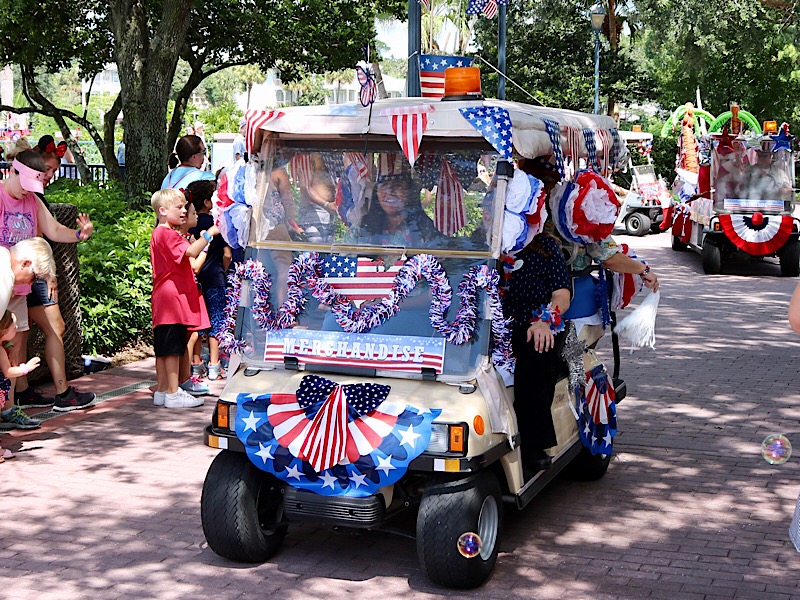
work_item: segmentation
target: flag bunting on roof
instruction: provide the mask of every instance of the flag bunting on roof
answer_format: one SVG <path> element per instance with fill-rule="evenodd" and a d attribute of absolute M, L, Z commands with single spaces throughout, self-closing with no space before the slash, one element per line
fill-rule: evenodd
<path fill-rule="evenodd" d="M 279 117 L 283 116 L 283 111 L 277 110 L 248 110 L 245 114 L 246 123 L 245 139 L 247 152 L 251 154 L 255 151 L 254 147 L 256 132 L 266 124 Z"/>
<path fill-rule="evenodd" d="M 389 109 L 381 112 L 381 116 L 388 116 L 393 130 L 403 151 L 411 166 L 413 167 L 419 154 L 419 149 L 423 135 L 428 125 L 428 114 L 435 110 L 432 105 L 421 105 L 394 109 Z"/>
<path fill-rule="evenodd" d="M 544 124 L 553 148 L 553 153 L 561 177 L 564 178 L 565 172 L 564 157 L 561 144 L 560 131 L 559 123 L 550 119 L 542 118 Z"/>
<path fill-rule="evenodd" d="M 512 124 L 508 110 L 497 106 L 481 106 L 477 107 L 466 107 L 458 109 L 462 115 L 500 154 L 507 161 L 512 161 Z"/>
<path fill-rule="evenodd" d="M 597 156 L 597 150 L 595 132 L 592 128 L 585 128 L 582 130 L 587 150 L 587 167 L 596 172 L 600 172 L 600 167 Z"/>

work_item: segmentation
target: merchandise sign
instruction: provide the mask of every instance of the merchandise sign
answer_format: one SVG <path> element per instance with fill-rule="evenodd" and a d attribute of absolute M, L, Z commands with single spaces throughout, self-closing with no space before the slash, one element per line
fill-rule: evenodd
<path fill-rule="evenodd" d="M 295 357 L 300 364 L 320 364 L 412 372 L 419 373 L 424 368 L 434 369 L 437 374 L 441 374 L 443 370 L 445 343 L 444 338 L 366 334 L 351 334 L 343 332 L 287 329 L 267 333 L 267 341 L 264 358 L 266 362 L 274 362 L 283 363 L 285 357 Z"/>

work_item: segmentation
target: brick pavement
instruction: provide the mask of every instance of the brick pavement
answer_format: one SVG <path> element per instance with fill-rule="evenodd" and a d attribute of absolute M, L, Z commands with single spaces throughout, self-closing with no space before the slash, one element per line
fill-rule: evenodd
<path fill-rule="evenodd" d="M 698 254 L 671 252 L 667 235 L 627 240 L 655 267 L 663 283 L 657 350 L 626 355 L 622 372 L 630 394 L 621 407 L 617 453 L 605 479 L 590 484 L 558 480 L 520 514 L 508 509 L 496 575 L 476 592 L 450 592 L 431 585 L 419 571 L 412 539 L 378 533 L 344 535 L 307 527 L 291 527 L 282 551 L 267 565 L 237 565 L 221 559 L 206 548 L 199 519 L 199 500 L 203 477 L 216 451 L 203 447 L 201 432 L 212 412 L 211 400 L 203 409 L 181 411 L 155 410 L 145 389 L 109 400 L 90 410 L 50 419 L 39 432 L 4 435 L 1 442 L 19 451 L 17 459 L 0 465 L 0 498 L 6 518 L 0 521 L 0 599 L 91 598 L 97 600 L 124 598 L 264 598 L 275 592 L 286 598 L 432 598 L 442 596 L 493 598 L 556 598 L 781 599 L 800 598 L 799 556 L 786 535 L 800 487 L 800 394 L 793 386 L 800 340 L 786 325 L 786 305 L 796 280 L 780 278 L 778 266 L 769 262 L 735 264 L 735 275 L 703 276 Z M 100 392 L 155 378 L 151 360 L 83 378 L 78 385 Z M 773 431 L 786 433 L 797 445 L 798 455 L 782 466 L 770 466 L 759 457 L 760 440 Z"/>

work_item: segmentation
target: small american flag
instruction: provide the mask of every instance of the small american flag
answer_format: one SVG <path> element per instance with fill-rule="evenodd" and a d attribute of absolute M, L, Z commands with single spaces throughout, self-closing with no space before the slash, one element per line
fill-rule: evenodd
<path fill-rule="evenodd" d="M 343 256 L 330 254 L 323 258 L 322 272 L 325 282 L 329 284 L 338 292 L 346 296 L 357 305 L 365 301 L 388 297 L 393 287 L 396 274 L 404 264 L 403 260 L 398 260 L 392 265 L 386 265 L 382 259 L 375 260 L 368 258 Z"/>
<path fill-rule="evenodd" d="M 409 163 L 413 167 L 419 154 L 419 149 L 423 135 L 428 125 L 428 113 L 433 112 L 435 108 L 431 105 L 421 105 L 417 106 L 382 111 L 381 115 L 389 117 L 394 132 Z"/>
<path fill-rule="evenodd" d="M 444 96 L 444 85 L 445 69 L 451 67 L 468 67 L 473 65 L 473 58 L 454 56 L 420 55 L 420 73 L 421 93 L 423 97 L 440 98 Z"/>
<path fill-rule="evenodd" d="M 290 162 L 290 169 L 292 178 L 295 184 L 303 189 L 308 189 L 313 181 L 313 168 L 310 154 L 302 154 L 298 153 L 293 156 Z"/>
<path fill-rule="evenodd" d="M 345 152 L 344 157 L 356 168 L 358 175 L 358 179 L 362 182 L 369 178 L 370 170 L 365 157 L 364 154 L 357 152 Z"/>
<path fill-rule="evenodd" d="M 256 132 L 271 121 L 284 115 L 281 110 L 248 110 L 245 114 L 246 123 L 245 137 L 246 149 L 248 153 L 252 153 L 256 150 L 253 148 L 255 141 Z"/>
<path fill-rule="evenodd" d="M 487 18 L 494 18 L 497 14 L 499 5 L 507 5 L 509 0 L 469 0 L 467 7 L 467 14 L 471 14 L 476 15 L 482 12 Z"/>
<path fill-rule="evenodd" d="M 437 195 L 434 213 L 434 226 L 445 235 L 452 236 L 466 225 L 466 210 L 462 187 L 455 173 L 447 160 L 443 158 L 437 190 Z"/>
<path fill-rule="evenodd" d="M 422 4 L 426 9 L 430 10 L 430 0 L 417 0 L 419 4 Z"/>

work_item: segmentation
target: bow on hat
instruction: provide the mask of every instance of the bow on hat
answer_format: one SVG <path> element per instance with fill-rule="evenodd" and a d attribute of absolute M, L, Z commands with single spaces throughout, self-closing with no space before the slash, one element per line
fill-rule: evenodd
<path fill-rule="evenodd" d="M 52 141 L 45 147 L 45 153 L 55 153 L 59 158 L 63 158 L 65 155 L 67 150 L 67 146 L 66 142 L 62 142 L 57 145 Z"/>
<path fill-rule="evenodd" d="M 310 420 L 298 457 L 309 462 L 315 471 L 319 473 L 336 465 L 347 458 L 348 423 L 373 411 L 389 396 L 390 386 L 370 383 L 341 385 L 327 379 L 314 375 L 306 375 L 302 380 L 296 394 L 298 404 L 303 409 Z"/>

